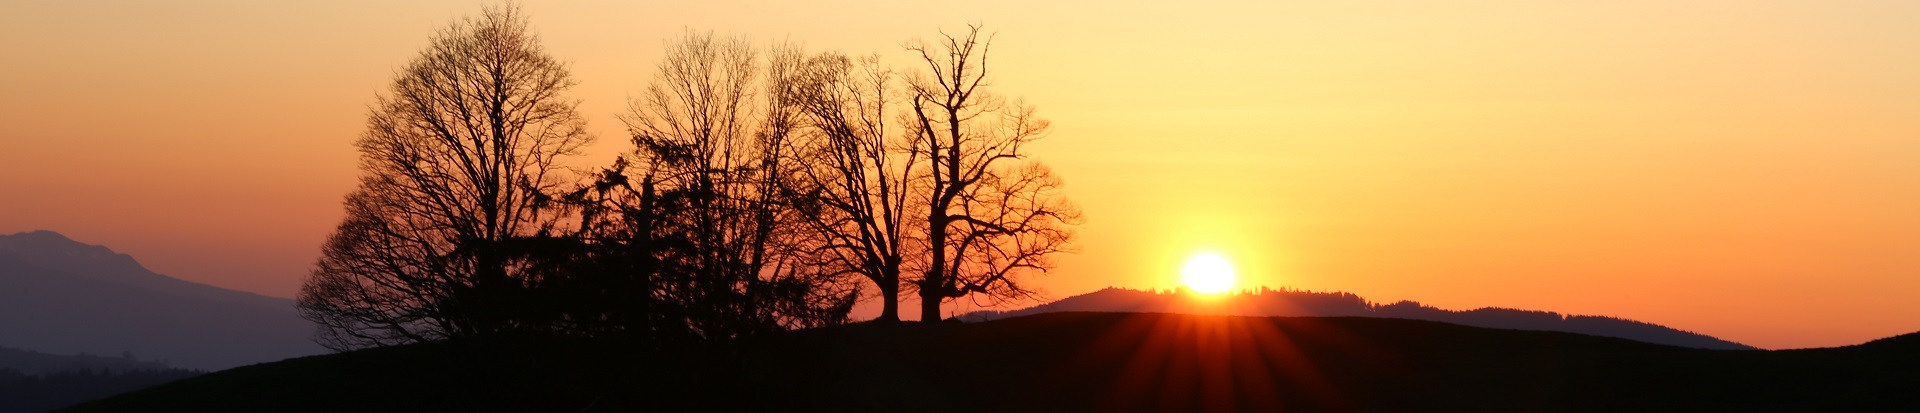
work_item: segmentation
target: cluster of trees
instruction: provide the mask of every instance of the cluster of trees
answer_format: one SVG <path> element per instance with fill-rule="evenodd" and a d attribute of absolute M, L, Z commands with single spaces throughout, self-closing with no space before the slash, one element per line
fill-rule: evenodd
<path fill-rule="evenodd" d="M 1049 257 L 1068 248 L 1079 213 L 1059 195 L 1061 180 L 1025 152 L 1049 127 L 1029 106 L 988 92 L 987 40 L 977 26 L 934 43 L 908 46 L 921 68 L 897 73 L 877 58 L 806 52 L 791 46 L 760 48 L 741 40 L 691 33 L 671 44 L 651 84 L 620 118 L 632 137 L 632 152 L 588 173 L 572 173 L 561 161 L 593 141 L 575 101 L 563 95 L 574 83 L 565 64 L 546 54 L 518 10 L 503 6 L 449 26 L 404 69 L 370 112 L 367 132 L 357 141 L 363 173 L 359 187 L 345 198 L 347 211 L 298 297 L 303 315 L 322 326 L 321 343 L 341 349 L 510 332 L 640 336 L 657 342 L 696 341 L 842 323 L 863 290 L 882 303 L 881 321 L 898 321 L 901 293 L 918 294 L 924 321 L 940 320 L 942 303 L 957 299 L 990 301 L 1026 298 L 1033 293 L 1021 277 L 1050 268 Z"/>

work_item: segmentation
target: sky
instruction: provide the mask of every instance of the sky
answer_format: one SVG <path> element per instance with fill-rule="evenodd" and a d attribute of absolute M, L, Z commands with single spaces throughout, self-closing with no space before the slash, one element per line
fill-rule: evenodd
<path fill-rule="evenodd" d="M 989 56 L 995 93 L 1022 98 L 1054 125 L 1033 154 L 1067 181 L 1065 194 L 1085 211 L 1076 254 L 1059 258 L 1056 271 L 1030 281 L 1056 299 L 1109 287 L 1172 288 L 1185 259 L 1210 250 L 1236 265 L 1241 286 L 1352 292 L 1381 303 L 1409 299 L 1451 310 L 1489 306 L 1628 317 L 1772 349 L 1845 345 L 1920 330 L 1920 158 L 1920 3 L 1904 1 L 1581 1 L 909 2 L 883 1 L 759 2 L 527 1 L 524 6 L 549 53 L 572 64 L 582 111 L 599 140 L 575 164 L 602 165 L 631 146 L 616 116 L 645 87 L 667 41 L 691 30 L 856 54 L 877 53 L 897 67 L 907 67 L 902 44 L 979 23 L 996 36 Z M 489 1 L 81 1 L 0 3 L 0 234 L 46 228 L 132 255 L 158 272 L 213 285 L 291 298 L 341 214 L 340 200 L 357 182 L 355 141 L 375 98 L 438 29 Z"/>

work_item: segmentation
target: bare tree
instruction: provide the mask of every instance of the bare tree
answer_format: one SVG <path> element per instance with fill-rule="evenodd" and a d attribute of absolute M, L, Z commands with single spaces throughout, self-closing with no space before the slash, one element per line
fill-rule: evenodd
<path fill-rule="evenodd" d="M 388 94 L 380 96 L 369 114 L 368 129 L 356 143 L 361 154 L 362 184 L 346 198 L 347 216 L 323 247 L 323 256 L 301 290 L 298 302 L 304 316 L 322 325 L 321 343 L 337 350 L 496 332 L 526 324 L 514 311 L 531 274 L 522 241 L 552 233 L 557 220 L 547 209 L 547 193 L 561 186 L 556 161 L 591 142 L 574 102 L 560 95 L 575 84 L 565 64 L 548 56 L 518 10 L 507 5 L 452 24 L 432 37 L 431 44 L 397 74 Z"/>
<path fill-rule="evenodd" d="M 685 242 L 682 248 L 661 250 L 664 259 L 681 269 L 676 280 L 662 284 L 682 302 L 698 302 L 688 320 L 699 335 L 709 339 L 779 329 L 824 325 L 844 321 L 854 295 L 838 288 L 833 277 L 806 259 L 799 217 L 782 196 L 781 181 L 791 166 L 781 152 L 793 130 L 794 108 L 779 84 L 793 68 L 789 57 L 772 59 L 774 64 L 763 67 L 754 48 L 742 39 L 715 39 L 711 34 L 690 34 L 670 46 L 657 76 L 643 97 L 632 102 L 630 112 L 622 117 L 635 141 L 637 162 L 622 174 L 635 177 L 657 193 L 651 198 L 654 230 Z M 798 53 L 789 49 L 775 49 L 775 55 Z"/>
<path fill-rule="evenodd" d="M 859 274 L 875 285 L 882 303 L 881 321 L 898 321 L 902 267 L 917 244 L 909 241 L 921 223 L 907 207 L 914 198 L 915 169 L 922 163 L 921 152 L 909 150 L 914 140 L 889 128 L 896 93 L 894 75 L 880 64 L 876 55 L 856 60 L 837 53 L 823 53 L 800 61 L 796 55 L 786 91 L 805 128 L 798 129 L 792 141 L 796 167 L 788 182 L 794 202 L 803 210 L 804 221 L 818 238 L 816 246 L 824 267 Z"/>
<path fill-rule="evenodd" d="M 991 40 L 979 38 L 980 28 L 972 25 L 964 36 L 945 35 L 938 46 L 910 45 L 931 72 L 910 81 L 913 149 L 929 160 L 924 172 L 928 191 L 925 240 L 931 253 L 922 276 L 913 282 L 922 301 L 922 321 L 938 321 L 941 317 L 940 306 L 947 298 L 968 297 L 987 302 L 1031 297 L 1034 291 L 1020 282 L 1022 274 L 1050 270 L 1050 255 L 1068 250 L 1072 234 L 1069 227 L 1080 222 L 1078 210 L 1059 196 L 1061 181 L 1040 163 L 1026 159 L 1025 145 L 1045 136 L 1049 123 L 1037 117 L 1031 107 L 999 98 L 981 88 L 988 86 L 987 55 Z"/>

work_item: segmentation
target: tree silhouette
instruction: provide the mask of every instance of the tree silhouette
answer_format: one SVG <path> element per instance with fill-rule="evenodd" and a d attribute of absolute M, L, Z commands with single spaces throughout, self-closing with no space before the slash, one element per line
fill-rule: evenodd
<path fill-rule="evenodd" d="M 942 301 L 959 296 L 991 301 L 1031 297 L 1022 274 L 1050 269 L 1049 255 L 1066 250 L 1079 212 L 1058 196 L 1060 181 L 1043 165 L 1024 159 L 1023 145 L 1043 137 L 1048 125 L 1027 107 L 984 92 L 986 47 L 977 27 L 939 47 L 914 47 L 933 74 L 898 83 L 876 57 L 854 60 L 833 52 L 808 57 L 793 47 L 772 47 L 765 58 L 745 41 L 692 33 L 669 45 L 657 77 L 622 117 L 636 149 L 586 180 L 562 180 L 556 162 L 590 142 L 575 103 L 561 96 L 573 83 L 565 65 L 546 55 L 518 11 L 509 5 L 454 23 L 403 69 L 369 115 L 368 129 L 356 143 L 361 153 L 362 183 L 345 201 L 347 211 L 298 297 L 303 316 L 321 325 L 320 342 L 336 350 L 508 332 L 642 336 L 654 344 L 721 339 L 844 322 L 859 291 L 855 273 L 876 285 L 883 300 L 882 320 L 898 320 L 898 295 L 903 284 L 921 294 L 924 320 L 939 320 Z"/>
<path fill-rule="evenodd" d="M 640 213 L 649 239 L 676 241 L 670 243 L 652 242 L 657 262 L 666 269 L 659 293 L 683 304 L 692 332 L 702 338 L 722 338 L 784 329 L 834 324 L 844 321 L 855 297 L 805 251 L 811 238 L 781 189 L 794 160 L 781 154 L 793 129 L 794 106 L 782 92 L 793 58 L 774 58 L 765 66 L 747 41 L 690 33 L 669 47 L 656 79 L 623 117 L 636 146 L 633 164 L 622 162 L 602 182 L 641 180 L 643 188 L 639 201 L 647 204 Z M 775 49 L 775 55 L 795 55 L 792 49 Z"/>
<path fill-rule="evenodd" d="M 883 308 L 877 320 L 898 321 L 902 267 L 910 254 L 921 252 L 912 238 L 923 221 L 912 215 L 921 211 L 908 209 L 909 204 L 920 199 L 916 169 L 924 166 L 921 152 L 909 150 L 913 139 L 888 127 L 896 95 L 893 73 L 880 65 L 877 56 L 855 60 L 837 53 L 824 53 L 806 58 L 789 54 L 794 69 L 783 92 L 796 108 L 801 126 L 790 140 L 796 170 L 787 181 L 790 196 L 815 238 L 825 267 L 859 274 L 876 285 Z"/>
<path fill-rule="evenodd" d="M 1051 269 L 1050 254 L 1068 250 L 1072 235 L 1070 228 L 1081 220 L 1076 208 L 1057 195 L 1062 182 L 1040 163 L 1025 159 L 1024 145 L 1044 137 L 1050 123 L 1036 116 L 1032 108 L 1018 102 L 1009 102 L 981 88 L 988 85 L 987 56 L 991 39 L 980 39 L 980 26 L 971 26 L 964 36 L 945 35 L 939 46 L 911 45 L 930 72 L 908 82 L 911 95 L 913 150 L 928 159 L 925 239 L 931 253 L 925 271 L 914 283 L 922 300 L 922 321 L 940 320 L 940 306 L 947 298 L 966 297 L 989 301 L 1029 298 L 1034 291 L 1019 281 L 1022 273 Z"/>
<path fill-rule="evenodd" d="M 398 73 L 387 95 L 381 96 L 369 115 L 367 130 L 357 142 L 363 174 L 358 188 L 346 197 L 347 215 L 323 246 L 323 255 L 297 298 L 303 315 L 321 326 L 321 343 L 336 350 L 504 331 L 528 324 L 513 313 L 527 285 L 536 281 L 527 245 L 556 231 L 557 215 L 549 213 L 548 192 L 566 183 L 557 178 L 555 161 L 592 141 L 573 102 L 560 95 L 574 84 L 565 65 L 546 54 L 518 9 L 504 5 L 452 24 L 432 37 L 431 44 Z"/>

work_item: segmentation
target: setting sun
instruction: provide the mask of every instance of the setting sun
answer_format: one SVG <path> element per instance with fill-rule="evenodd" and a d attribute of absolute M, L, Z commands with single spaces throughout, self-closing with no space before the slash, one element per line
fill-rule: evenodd
<path fill-rule="evenodd" d="M 1234 286 L 1235 280 L 1235 270 L 1231 263 L 1224 257 L 1216 253 L 1202 253 L 1189 258 L 1182 271 L 1182 281 L 1188 288 L 1201 293 L 1216 294 L 1226 292 Z"/>
<path fill-rule="evenodd" d="M 0 411 L 363 411 L 434 410 L 603 411 L 1245 411 L 1920 410 L 1920 121 L 1920 0 L 1471 1 L 1121 0 L 1097 8 L 1065 1 L 594 1 L 560 0 L 296 1 L 0 0 L 0 314 Z"/>

